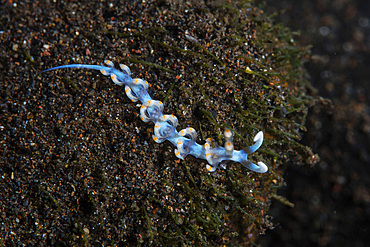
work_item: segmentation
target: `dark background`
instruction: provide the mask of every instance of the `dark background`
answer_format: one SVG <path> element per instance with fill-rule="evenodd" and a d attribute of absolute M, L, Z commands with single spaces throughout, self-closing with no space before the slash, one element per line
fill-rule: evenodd
<path fill-rule="evenodd" d="M 317 90 L 317 95 L 321 97 L 317 105 L 310 109 L 307 123 L 308 131 L 305 135 L 303 142 L 313 148 L 314 152 L 320 154 L 321 160 L 315 167 L 304 167 L 290 164 L 285 175 L 287 187 L 280 192 L 296 205 L 291 208 L 274 201 L 270 212 L 275 218 L 276 228 L 262 236 L 259 243 L 263 246 L 367 246 L 369 230 L 370 197 L 369 192 L 369 135 L 370 131 L 369 104 L 369 93 L 370 59 L 369 55 L 370 39 L 370 1 L 352 1 L 340 0 L 328 1 L 320 0 L 288 1 L 266 1 L 265 11 L 284 11 L 276 20 L 301 33 L 297 38 L 303 46 L 312 45 L 310 58 L 306 65 L 309 79 Z"/>

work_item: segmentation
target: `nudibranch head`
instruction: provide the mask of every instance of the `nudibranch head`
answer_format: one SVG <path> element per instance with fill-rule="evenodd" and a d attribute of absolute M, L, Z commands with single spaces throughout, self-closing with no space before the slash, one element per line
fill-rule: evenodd
<path fill-rule="evenodd" d="M 204 146 L 205 152 L 205 156 L 209 164 L 206 167 L 208 171 L 212 172 L 216 170 L 222 161 L 228 160 L 240 163 L 245 167 L 255 172 L 262 173 L 267 172 L 268 168 L 263 162 L 259 162 L 256 164 L 248 160 L 248 155 L 254 152 L 262 145 L 263 139 L 263 131 L 258 132 L 254 139 L 255 144 L 244 149 L 238 151 L 234 150 L 234 146 L 232 142 L 233 132 L 230 130 L 226 129 L 224 133 L 225 135 L 225 148 L 217 147 L 211 148 L 211 140 L 207 138 L 207 142 Z"/>

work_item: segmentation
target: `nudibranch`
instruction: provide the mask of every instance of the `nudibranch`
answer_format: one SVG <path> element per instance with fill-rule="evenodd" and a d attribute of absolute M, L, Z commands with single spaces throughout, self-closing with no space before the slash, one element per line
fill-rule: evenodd
<path fill-rule="evenodd" d="M 178 132 L 176 129 L 179 121 L 175 115 L 163 115 L 164 106 L 162 102 L 157 100 L 152 99 L 147 90 L 149 85 L 147 81 L 138 78 L 132 79 L 131 72 L 128 66 L 120 64 L 121 71 L 115 68 L 113 62 L 105 60 L 107 66 L 99 65 L 77 64 L 72 64 L 54 67 L 40 72 L 60 69 L 71 68 L 99 70 L 103 75 L 110 76 L 113 82 L 120 86 L 125 86 L 126 95 L 134 102 L 141 101 L 140 114 L 141 120 L 145 122 L 154 122 L 154 133 L 153 138 L 155 142 L 160 143 L 167 140 L 176 146 L 175 153 L 176 157 L 183 160 L 189 154 L 197 158 L 206 159 L 208 163 L 206 167 L 209 172 L 215 172 L 222 161 L 232 161 L 241 163 L 245 167 L 255 172 L 264 173 L 269 169 L 262 161 L 255 164 L 247 159 L 248 155 L 256 151 L 263 144 L 263 132 L 259 131 L 254 138 L 255 144 L 238 151 L 234 150 L 233 139 L 233 132 L 227 128 L 224 133 L 225 139 L 225 143 L 224 147 L 216 146 L 212 148 L 212 143 L 209 137 L 204 145 L 196 143 L 197 133 L 194 128 L 189 127 Z"/>

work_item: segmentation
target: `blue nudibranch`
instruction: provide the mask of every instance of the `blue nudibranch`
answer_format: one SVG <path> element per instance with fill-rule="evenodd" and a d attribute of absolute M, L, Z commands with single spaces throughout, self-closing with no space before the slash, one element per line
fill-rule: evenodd
<path fill-rule="evenodd" d="M 211 147 L 211 138 L 207 139 L 205 144 L 201 145 L 196 142 L 197 134 L 194 128 L 189 127 L 178 132 L 176 128 L 178 124 L 178 119 L 173 115 L 163 115 L 164 106 L 162 102 L 157 100 L 153 100 L 147 91 L 149 85 L 147 81 L 138 78 L 132 79 L 130 70 L 126 65 L 120 64 L 121 71 L 115 68 L 113 62 L 105 60 L 106 66 L 100 65 L 72 64 L 54 67 L 40 72 L 66 68 L 77 68 L 99 70 L 103 75 L 110 76 L 114 83 L 121 86 L 125 85 L 125 91 L 127 95 L 133 102 L 140 101 L 141 103 L 140 113 L 141 119 L 145 122 L 152 121 L 155 125 L 153 138 L 158 144 L 167 140 L 176 146 L 175 153 L 176 157 L 183 159 L 189 154 L 208 161 L 207 170 L 213 172 L 217 169 L 220 163 L 228 160 L 241 163 L 245 167 L 253 171 L 260 173 L 265 173 L 269 168 L 261 161 L 256 165 L 247 159 L 248 154 L 255 152 L 263 143 L 263 132 L 260 130 L 254 138 L 255 144 L 241 150 L 234 150 L 233 142 L 233 132 L 227 128 L 225 131 L 225 147 Z"/>

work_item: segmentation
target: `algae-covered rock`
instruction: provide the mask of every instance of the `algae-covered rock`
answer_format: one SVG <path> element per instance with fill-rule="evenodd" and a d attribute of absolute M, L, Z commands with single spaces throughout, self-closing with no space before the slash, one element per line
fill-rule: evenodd
<path fill-rule="evenodd" d="M 269 217 L 269 206 L 272 197 L 290 205 L 288 201 L 276 194 L 276 190 L 285 184 L 282 178 L 285 163 L 291 159 L 296 163 L 314 163 L 317 158 L 308 148 L 299 143 L 304 127 L 307 109 L 314 101 L 307 93 L 309 86 L 305 81 L 302 66 L 307 50 L 296 45 L 293 32 L 283 26 L 274 24 L 271 16 L 266 16 L 254 0 L 235 3 L 224 1 L 131 1 L 126 4 L 90 1 L 70 2 L 30 2 L 2 6 L 4 28 L 1 37 L 2 82 L 1 87 L 1 196 L 1 242 L 4 246 L 40 243 L 44 245 L 141 245 L 145 246 L 194 245 L 251 245 L 261 233 L 274 224 Z M 181 161 L 174 156 L 174 146 L 167 142 L 157 144 L 152 140 L 153 126 L 140 120 L 137 105 L 127 98 L 122 88 L 98 73 L 84 70 L 67 70 L 37 74 L 42 70 L 55 66 L 74 63 L 99 64 L 105 59 L 128 65 L 134 76 L 150 82 L 149 92 L 154 99 L 163 100 L 166 114 L 174 113 L 179 120 L 180 128 L 192 127 L 198 131 L 198 142 L 203 143 L 207 137 L 213 138 L 215 145 L 223 143 L 223 129 L 228 128 L 234 131 L 235 148 L 239 150 L 251 144 L 256 133 L 261 129 L 265 135 L 263 146 L 249 158 L 255 162 L 261 160 L 270 168 L 266 174 L 253 173 L 237 163 L 226 163 L 226 168 L 210 173 L 205 169 L 207 161 L 189 157 Z"/>

